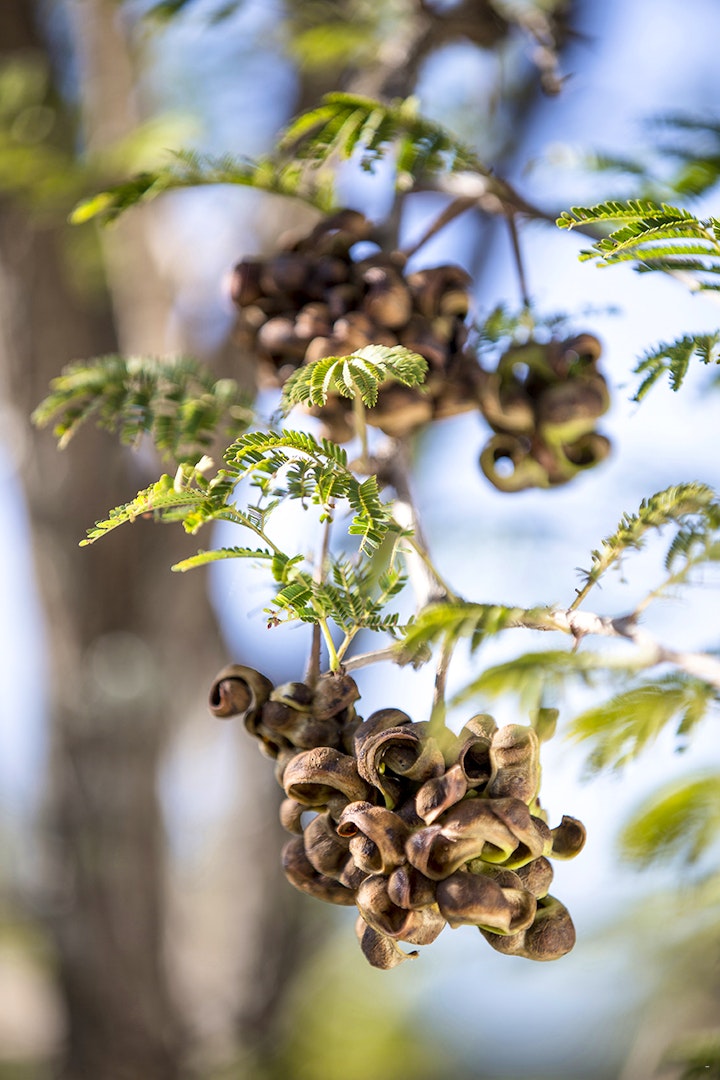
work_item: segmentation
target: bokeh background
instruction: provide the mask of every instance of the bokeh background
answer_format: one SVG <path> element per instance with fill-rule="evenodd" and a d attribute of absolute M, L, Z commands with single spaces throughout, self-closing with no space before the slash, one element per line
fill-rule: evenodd
<path fill-rule="evenodd" d="M 669 1044 L 717 1021 L 720 1001 L 716 892 L 710 866 L 632 871 L 618 856 L 616 837 L 628 814 L 659 782 L 720 761 L 717 731 L 710 719 L 681 755 L 669 735 L 619 775 L 587 778 L 580 749 L 562 740 L 562 722 L 593 699 L 579 689 L 561 703 L 561 730 L 544 755 L 543 801 L 554 820 L 566 812 L 585 820 L 590 838 L 579 860 L 556 868 L 556 891 L 573 913 L 579 940 L 573 954 L 549 966 L 496 955 L 468 928 L 446 933 L 414 963 L 384 974 L 368 968 L 354 941 L 352 918 L 294 893 L 279 871 L 278 793 L 269 765 L 238 729 L 210 718 L 205 697 L 215 672 L 230 658 L 257 667 L 279 682 L 300 676 L 308 647 L 306 630 L 264 631 L 262 583 L 243 567 L 172 576 L 169 565 L 196 548 L 195 540 L 142 522 L 79 552 L 84 528 L 153 479 L 160 469 L 150 449 L 121 450 L 108 434 L 85 431 L 62 453 L 28 422 L 51 377 L 69 360 L 109 353 L 200 356 L 219 373 L 252 382 L 235 344 L 226 275 L 239 257 L 270 251 L 280 231 L 313 222 L 312 212 L 243 188 L 196 189 L 169 194 L 102 231 L 65 225 L 77 198 L 182 146 L 213 154 L 261 154 L 288 118 L 334 88 L 420 98 L 421 112 L 450 126 L 533 202 L 551 212 L 631 189 L 583 165 L 588 152 L 651 154 L 654 135 L 642 121 L 680 110 L 710 118 L 720 107 L 720 10 L 713 0 L 501 4 L 354 0 L 326 3 L 195 0 L 152 20 L 141 0 L 4 0 L 0 13 L 0 479 L 0 1079 L 64 1076 L 79 1080 L 161 1080 L 172 1077 L 326 1080 L 435 1078 L 642 1080 L 655 1075 Z M 574 327 L 600 336 L 614 404 L 601 426 L 614 442 L 611 460 L 562 489 L 505 496 L 487 485 L 476 462 L 487 433 L 474 413 L 438 423 L 414 445 L 416 498 L 437 565 L 465 597 L 511 604 L 568 603 L 590 552 L 643 497 L 681 479 L 720 483 L 717 447 L 720 395 L 706 370 L 693 372 L 679 396 L 660 385 L 641 407 L 632 403 L 632 366 L 647 347 L 685 332 L 717 329 L 718 305 L 672 281 L 578 264 L 579 237 L 532 223 L 521 234 L 530 291 L 540 310 L 572 314 Z M 477 313 L 521 302 L 508 234 L 495 221 L 465 215 L 417 253 L 416 267 L 456 261 L 473 273 Z M 665 643 L 699 650 L 718 647 L 717 592 L 709 579 L 703 587 L 651 608 L 646 625 Z M 560 94 L 541 93 L 536 42 L 516 29 L 488 45 L 487 25 L 511 6 L 561 14 Z M 432 674 L 381 665 L 358 674 L 365 711 L 398 704 L 422 720 L 430 705 Z M 658 577 L 658 551 L 653 544 L 594 598 L 600 614 L 627 611 Z M 533 647 L 533 634 L 518 630 L 453 664 L 450 689 L 460 689 L 477 669 Z M 348 166 L 342 178 L 349 203 L 380 219 L 392 201 L 385 169 L 370 178 Z M 430 192 L 409 202 L 400 237 L 410 244 L 438 211 L 440 197 Z M 489 706 L 500 721 L 523 720 L 515 700 Z"/>

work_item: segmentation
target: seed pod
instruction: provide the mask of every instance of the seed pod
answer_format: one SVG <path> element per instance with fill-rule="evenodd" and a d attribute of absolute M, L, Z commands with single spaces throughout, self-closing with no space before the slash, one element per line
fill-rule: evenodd
<path fill-rule="evenodd" d="M 398 329 L 407 323 L 412 313 L 412 301 L 410 293 L 400 275 L 385 268 L 375 266 L 367 269 L 362 276 L 369 287 L 363 303 L 363 309 L 372 321 L 383 327 Z"/>
<path fill-rule="evenodd" d="M 344 906 L 352 906 L 356 902 L 354 893 L 340 883 L 315 870 L 306 855 L 302 837 L 297 837 L 290 840 L 282 850 L 282 864 L 285 875 L 295 888 L 323 901 Z"/>
<path fill-rule="evenodd" d="M 280 252 L 261 264 L 260 275 L 260 285 L 263 295 L 272 297 L 292 295 L 301 292 L 311 272 L 312 265 L 307 256 L 297 252 Z"/>
<path fill-rule="evenodd" d="M 513 378 L 503 381 L 498 374 L 492 373 L 482 380 L 478 389 L 479 407 L 491 427 L 497 432 L 519 435 L 529 435 L 535 430 L 535 415 L 532 401 L 525 387 Z"/>
<path fill-rule="evenodd" d="M 448 751 L 447 762 L 456 761 L 463 771 L 468 787 L 483 790 L 492 775 L 493 766 L 490 756 L 490 748 L 497 726 L 493 718 L 486 714 L 479 714 L 471 718 L 461 731 L 455 743 Z"/>
<path fill-rule="evenodd" d="M 544 390 L 537 403 L 537 422 L 545 440 L 551 442 L 571 443 L 592 430 L 598 417 L 607 411 L 610 401 L 606 383 L 602 376 L 596 374 L 578 377 L 550 386 Z"/>
<path fill-rule="evenodd" d="M 432 368 L 439 371 L 444 371 L 448 357 L 448 345 L 435 335 L 428 320 L 419 315 L 415 314 L 410 319 L 405 327 L 398 332 L 398 339 L 400 344 L 424 357 Z"/>
<path fill-rule="evenodd" d="M 445 919 L 433 907 L 425 907 L 413 910 L 400 908 L 391 901 L 388 895 L 387 879 L 380 875 L 371 875 L 362 882 L 356 893 L 356 904 L 365 922 L 379 933 L 395 939 L 423 945 L 433 942 L 445 926 Z"/>
<path fill-rule="evenodd" d="M 471 278 L 461 267 L 450 265 L 444 265 L 419 271 L 407 276 L 407 282 L 411 289 L 415 306 L 420 313 L 427 318 L 432 318 L 441 313 L 441 303 L 443 296 L 450 292 L 465 292 L 471 285 Z"/>
<path fill-rule="evenodd" d="M 501 887 L 500 882 L 489 875 L 472 873 L 461 869 L 437 884 L 436 896 L 440 911 L 452 928 L 465 924 L 480 926 L 501 934 L 512 934 L 526 928 L 533 922 L 537 907 L 536 898 L 522 886 L 520 880 L 516 878 L 516 887 Z"/>
<path fill-rule="evenodd" d="M 551 830 L 552 838 L 552 848 L 550 855 L 554 858 L 567 859 L 574 858 L 583 848 L 586 838 L 586 831 L 584 825 L 579 820 L 564 814 L 560 825 Z"/>
<path fill-rule="evenodd" d="M 481 929 L 481 933 L 496 951 L 512 955 L 517 955 L 537 961 L 547 961 L 557 959 L 569 952 L 574 946 L 576 938 L 575 930 L 568 910 L 557 900 L 549 895 L 538 900 L 536 917 L 531 926 L 515 935 L 506 937 Z"/>
<path fill-rule="evenodd" d="M 417 389 L 392 382 L 380 389 L 377 406 L 368 410 L 366 418 L 368 424 L 381 430 L 390 437 L 401 438 L 411 433 L 426 424 L 432 419 L 433 407 L 430 397 Z"/>
<path fill-rule="evenodd" d="M 480 455 L 480 467 L 487 478 L 499 491 L 514 492 L 533 487 L 543 488 L 550 486 L 550 480 L 546 469 L 532 455 L 530 441 L 511 434 L 497 434 L 490 439 Z"/>
<path fill-rule="evenodd" d="M 294 330 L 297 337 L 304 340 L 306 344 L 316 337 L 321 336 L 329 336 L 331 329 L 331 323 L 330 310 L 327 304 L 316 302 L 312 302 L 303 306 L 296 315 L 294 326 Z"/>
<path fill-rule="evenodd" d="M 611 449 L 610 441 L 602 435 L 596 432 L 590 432 L 569 445 L 563 445 L 562 451 L 567 460 L 578 469 L 592 468 L 607 458 Z"/>
<path fill-rule="evenodd" d="M 229 292 L 232 300 L 235 304 L 242 308 L 255 303 L 263 294 L 260 284 L 261 262 L 247 259 L 242 261 L 236 265 L 231 275 Z"/>
<path fill-rule="evenodd" d="M 583 369 L 590 367 L 595 367 L 602 353 L 602 346 L 600 342 L 594 335 L 587 333 L 582 333 L 562 343 L 563 361 L 567 372 L 571 373 L 578 368 Z"/>
<path fill-rule="evenodd" d="M 307 342 L 298 336 L 295 330 L 294 320 L 284 316 L 277 316 L 269 319 L 259 330 L 257 337 L 257 348 L 275 360 L 282 359 L 292 359 L 301 360 L 306 353 Z"/>
<path fill-rule="evenodd" d="M 411 865 L 404 863 L 393 870 L 388 878 L 388 895 L 392 902 L 401 908 L 412 909 L 418 909 L 434 904 L 436 900 L 435 894 L 436 884 Z"/>
<path fill-rule="evenodd" d="M 349 209 L 343 209 L 320 221 L 304 241 L 305 246 L 316 254 L 328 254 L 345 255 L 355 243 L 369 238 L 372 232 L 372 225 L 362 213 Z"/>
<path fill-rule="evenodd" d="M 356 802 L 348 805 L 344 810 L 337 824 L 337 835 L 349 841 L 350 851 L 359 867 L 369 873 L 387 875 L 397 866 L 405 861 L 405 846 L 410 830 L 399 816 L 388 809 L 365 802 Z M 370 846 L 366 845 L 363 840 L 370 841 Z"/>
<path fill-rule="evenodd" d="M 318 336 L 311 340 L 307 346 L 304 353 L 304 363 L 308 364 L 320 359 L 330 356 L 338 355 L 342 348 L 341 344 L 334 338 L 330 336 Z"/>
<path fill-rule="evenodd" d="M 340 730 L 335 720 L 321 720 L 312 715 L 307 709 L 297 709 L 278 701 L 271 700 L 264 705 L 262 712 L 262 728 L 273 736 L 281 736 L 294 746 L 304 750 L 322 746 L 340 747 Z"/>
<path fill-rule="evenodd" d="M 357 285 L 351 282 L 346 282 L 325 290 L 324 302 L 327 306 L 330 320 L 333 322 L 359 306 L 361 301 L 360 290 Z"/>
<path fill-rule="evenodd" d="M 306 295 L 318 300 L 324 300 L 328 289 L 346 283 L 350 274 L 350 268 L 346 260 L 332 255 L 328 254 L 320 257 L 311 267 L 310 272 L 304 283 Z"/>
<path fill-rule="evenodd" d="M 553 879 L 554 873 L 552 865 L 546 857 L 541 856 L 516 869 L 515 872 L 520 879 L 524 888 L 531 892 L 537 898 L 546 897 Z"/>
<path fill-rule="evenodd" d="M 337 880 L 347 861 L 349 852 L 348 841 L 339 835 L 332 820 L 327 813 L 319 814 L 308 823 L 303 834 L 304 851 L 311 865 L 320 873 Z"/>
<path fill-rule="evenodd" d="M 419 956 L 417 950 L 408 953 L 401 949 L 395 940 L 383 935 L 368 925 L 360 915 L 355 923 L 356 935 L 360 943 L 362 951 L 371 966 L 383 970 L 388 970 L 397 966 L 405 960 Z"/>
<path fill-rule="evenodd" d="M 241 716 L 248 731 L 252 734 L 256 734 L 255 724 L 259 716 L 261 707 L 268 699 L 273 687 L 269 679 L 253 669 L 240 665 L 233 664 L 226 667 L 217 675 L 212 685 L 209 696 L 209 708 L 216 717 L 226 718 L 234 716 Z"/>
<path fill-rule="evenodd" d="M 312 713 L 318 719 L 328 719 L 336 716 L 349 707 L 361 697 L 355 681 L 349 676 L 341 673 L 331 672 L 319 678 L 314 689 L 312 701 Z"/>
<path fill-rule="evenodd" d="M 507 725 L 494 734 L 490 749 L 490 757 L 493 768 L 492 775 L 485 792 L 490 798 L 514 797 L 529 805 L 537 794 L 540 782 L 540 757 L 538 736 L 532 728 L 524 725 Z"/>
<path fill-rule="evenodd" d="M 369 800 L 370 788 L 360 777 L 354 759 L 332 748 L 322 747 L 301 752 L 288 763 L 283 776 L 283 784 L 286 795 L 308 807 L 323 808 L 333 794 L 339 793 L 349 802 Z"/>
<path fill-rule="evenodd" d="M 465 796 L 468 786 L 467 779 L 461 765 L 457 764 L 450 767 L 444 774 L 428 780 L 421 786 L 416 795 L 415 802 L 417 813 L 427 824 L 431 824 L 449 808 L 459 802 Z"/>
<path fill-rule="evenodd" d="M 280 822 L 283 828 L 287 831 L 296 835 L 302 835 L 303 831 L 301 818 L 303 813 L 306 812 L 306 807 L 292 799 L 285 798 L 281 803 L 279 812 Z"/>
<path fill-rule="evenodd" d="M 399 796 L 398 780 L 405 779 L 422 782 L 431 777 L 440 775 L 444 769 L 444 760 L 436 740 L 428 735 L 428 725 L 407 723 L 394 728 L 381 729 L 372 734 L 362 736 L 362 728 L 357 729 L 356 746 L 358 771 L 365 780 L 384 793 L 388 805 L 396 803 Z"/>
<path fill-rule="evenodd" d="M 542 819 L 531 814 L 525 803 L 515 797 L 493 798 L 491 804 L 495 813 L 512 833 L 518 843 L 515 849 L 504 859 L 495 857 L 491 854 L 484 853 L 482 857 L 486 862 L 501 863 L 506 868 L 515 870 L 536 858 L 549 855 L 552 847 L 552 837 L 548 826 Z"/>

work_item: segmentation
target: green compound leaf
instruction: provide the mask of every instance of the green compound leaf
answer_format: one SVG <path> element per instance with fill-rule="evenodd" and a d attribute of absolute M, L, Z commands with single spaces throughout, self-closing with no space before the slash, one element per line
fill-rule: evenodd
<path fill-rule="evenodd" d="M 537 628 L 553 628 L 552 617 L 547 609 L 531 609 L 458 601 L 445 601 L 427 605 L 409 622 L 399 648 L 403 662 L 410 662 L 425 650 L 441 641 L 451 641 L 469 637 L 471 650 L 475 651 L 486 638 L 511 627 L 530 626 Z"/>
<path fill-rule="evenodd" d="M 61 448 L 65 447 L 84 423 L 94 418 L 98 426 L 118 433 L 122 444 L 136 444 L 143 434 L 148 434 L 159 451 L 176 462 L 196 461 L 220 431 L 233 437 L 246 428 L 252 417 L 249 399 L 233 379 L 216 380 L 211 371 L 190 357 L 168 362 L 153 358 L 111 355 L 69 365 L 50 385 L 50 393 L 34 411 L 32 419 L 40 428 L 54 422 L 53 430 Z"/>
<path fill-rule="evenodd" d="M 377 405 L 379 386 L 390 380 L 409 386 L 421 385 L 428 371 L 427 361 L 421 356 L 401 346 L 391 347 L 369 345 L 348 356 L 323 358 L 298 368 L 284 384 L 282 406 L 285 415 L 297 404 L 323 406 L 332 392 L 348 398 L 359 395 L 364 405 L 370 408 Z"/>
<path fill-rule="evenodd" d="M 591 743 L 592 747 L 587 763 L 590 772 L 620 768 L 636 757 L 673 721 L 677 721 L 676 734 L 686 735 L 704 718 L 711 705 L 717 701 L 717 690 L 698 679 L 681 673 L 675 673 L 634 687 L 579 715 L 571 724 L 570 735 L 573 741 Z"/>
<path fill-rule="evenodd" d="M 683 383 L 693 356 L 707 365 L 720 363 L 720 330 L 718 332 L 684 336 L 669 343 L 663 343 L 645 353 L 637 363 L 633 373 L 644 376 L 632 399 L 638 402 L 642 400 L 653 386 L 665 375 L 669 376 L 671 389 L 676 392 Z"/>
<path fill-rule="evenodd" d="M 645 867 L 657 862 L 676 860 L 689 865 L 697 862 L 720 837 L 720 772 L 694 776 L 670 783 L 651 795 L 634 814 L 621 833 L 619 844 L 622 857 L 638 866 Z"/>
<path fill-rule="evenodd" d="M 182 520 L 192 508 L 202 502 L 206 494 L 201 490 L 178 486 L 175 479 L 166 474 L 157 481 L 138 493 L 133 500 L 110 511 L 107 519 L 97 522 L 94 527 L 88 530 L 87 536 L 79 545 L 86 546 L 103 537 L 122 524 L 133 522 L 139 517 L 147 516 L 159 521 L 175 521 Z"/>
<path fill-rule="evenodd" d="M 171 569 L 177 572 L 183 572 L 218 561 L 240 558 L 248 558 L 260 561 L 272 560 L 276 557 L 275 553 L 267 549 L 254 549 L 242 547 L 225 547 L 204 551 L 200 551 L 195 555 L 187 558 L 173 565 Z"/>

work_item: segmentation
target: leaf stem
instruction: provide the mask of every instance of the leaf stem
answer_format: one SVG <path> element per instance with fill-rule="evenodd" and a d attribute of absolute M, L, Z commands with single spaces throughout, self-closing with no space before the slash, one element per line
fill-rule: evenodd
<path fill-rule="evenodd" d="M 326 618 L 322 617 L 317 620 L 328 651 L 329 661 L 329 669 L 334 672 L 339 670 L 341 666 L 340 659 L 336 650 Z"/>
<path fill-rule="evenodd" d="M 430 719 L 430 734 L 437 734 L 445 728 L 446 710 L 445 694 L 447 679 L 447 674 L 454 646 L 454 642 L 449 635 L 445 635 L 436 667 L 433 703 Z"/>
<path fill-rule="evenodd" d="M 355 423 L 356 433 L 361 442 L 360 469 L 366 469 L 369 459 L 369 455 L 367 425 L 365 407 L 360 394 L 359 388 L 355 386 L 353 397 L 353 412 Z"/>

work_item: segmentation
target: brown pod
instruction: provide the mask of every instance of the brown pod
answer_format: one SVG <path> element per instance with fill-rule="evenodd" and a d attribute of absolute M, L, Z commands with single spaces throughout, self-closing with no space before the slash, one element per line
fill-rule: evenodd
<path fill-rule="evenodd" d="M 311 820 L 306 827 L 303 834 L 304 849 L 309 861 L 318 872 L 337 880 L 340 876 L 347 861 L 349 852 L 348 841 L 339 835 L 333 821 L 327 813 L 321 813 Z"/>
<path fill-rule="evenodd" d="M 388 895 L 394 904 L 402 908 L 417 909 L 436 903 L 435 891 L 437 885 L 409 863 L 404 863 L 393 870 L 388 878 Z"/>
<path fill-rule="evenodd" d="M 433 406 L 431 398 L 417 389 L 396 383 L 392 383 L 380 388 L 377 405 L 367 411 L 366 418 L 368 424 L 381 430 L 390 437 L 401 438 L 415 431 L 431 421 L 433 414 Z"/>
<path fill-rule="evenodd" d="M 301 360 L 306 353 L 307 341 L 299 337 L 295 329 L 295 324 L 292 319 L 284 316 L 272 317 L 260 327 L 257 336 L 257 343 L 258 349 L 275 359 L 286 358 Z"/>
<path fill-rule="evenodd" d="M 528 928 L 508 937 L 493 933 L 481 928 L 481 932 L 490 945 L 497 951 L 505 954 L 516 955 L 538 961 L 548 961 L 558 959 L 569 952 L 573 948 L 576 938 L 575 930 L 569 912 L 557 899 L 549 895 L 537 900 L 537 911 L 534 921 Z"/>
<path fill-rule="evenodd" d="M 262 727 L 273 736 L 280 735 L 295 747 L 305 750 L 320 746 L 332 746 L 339 749 L 341 736 L 339 727 L 334 720 L 319 720 L 305 709 L 296 709 L 279 701 L 270 700 L 262 707 Z"/>
<path fill-rule="evenodd" d="M 234 664 L 226 667 L 217 675 L 212 685 L 209 696 L 209 707 L 213 715 L 222 718 L 242 716 L 250 733 L 255 734 L 254 724 L 262 706 L 268 699 L 274 685 L 264 676 L 252 668 Z"/>
<path fill-rule="evenodd" d="M 562 450 L 569 462 L 578 469 L 584 469 L 591 468 L 599 464 L 609 456 L 611 449 L 611 443 L 606 437 L 595 431 L 582 436 L 573 443 L 563 445 Z"/>
<path fill-rule="evenodd" d="M 229 292 L 231 298 L 235 304 L 242 308 L 255 303 L 263 294 L 260 284 L 260 279 L 262 264 L 259 260 L 243 260 L 236 265 L 231 275 Z"/>
<path fill-rule="evenodd" d="M 563 360 L 567 370 L 570 371 L 577 367 L 584 368 L 596 365 L 602 353 L 602 346 L 599 340 L 594 335 L 587 333 L 581 333 L 563 342 L 561 346 L 563 356 Z"/>
<path fill-rule="evenodd" d="M 485 793 L 491 798 L 513 797 L 529 805 L 537 794 L 540 784 L 540 744 L 537 734 L 530 726 L 516 725 L 506 725 L 494 734 L 490 749 L 490 757 L 493 767 L 493 772 Z"/>
<path fill-rule="evenodd" d="M 352 906 L 356 902 L 354 893 L 339 882 L 318 872 L 307 858 L 302 837 L 297 837 L 290 840 L 284 847 L 282 853 L 282 867 L 287 878 L 295 888 L 323 901 L 344 906 Z"/>
<path fill-rule="evenodd" d="M 424 357 L 428 362 L 432 369 L 444 372 L 448 358 L 448 344 L 437 337 L 427 319 L 420 315 L 414 313 L 405 327 L 398 332 L 398 339 L 400 344 Z"/>
<path fill-rule="evenodd" d="M 281 803 L 279 812 L 280 822 L 282 826 L 286 831 L 299 836 L 303 833 L 302 819 L 302 814 L 308 811 L 306 807 L 292 799 L 285 798 Z"/>
<path fill-rule="evenodd" d="M 460 870 L 438 883 L 436 892 L 439 909 L 451 927 L 466 925 L 482 926 L 502 934 L 515 933 L 531 924 L 535 916 L 537 904 L 536 898 L 517 882 L 518 888 L 503 888 L 492 876 Z"/>
<path fill-rule="evenodd" d="M 581 821 L 564 814 L 560 825 L 551 830 L 552 840 L 552 848 L 550 854 L 552 858 L 567 859 L 574 858 L 582 849 L 586 840 L 586 830 Z"/>
<path fill-rule="evenodd" d="M 354 802 L 345 807 L 337 824 L 337 834 L 348 842 L 356 864 L 369 873 L 387 875 L 397 866 L 405 862 L 405 847 L 409 834 L 409 828 L 399 816 L 388 809 L 365 802 Z M 370 846 L 362 841 L 370 841 Z"/>
<path fill-rule="evenodd" d="M 380 326 L 397 329 L 405 325 L 412 314 L 412 301 L 410 293 L 400 274 L 393 269 L 372 265 L 365 270 L 362 277 L 369 287 L 363 303 L 363 308 L 372 320 Z"/>
<path fill-rule="evenodd" d="M 367 801 L 371 793 L 369 787 L 360 777 L 354 759 L 331 747 L 319 747 L 298 753 L 288 764 L 283 775 L 283 785 L 287 796 L 309 807 L 324 807 L 331 796 L 340 793 L 348 802 Z"/>
<path fill-rule="evenodd" d="M 552 865 L 546 857 L 541 856 L 514 870 L 522 882 L 523 887 L 527 889 L 538 899 L 546 896 L 552 883 L 554 873 Z"/>
<path fill-rule="evenodd" d="M 318 679 L 313 692 L 312 707 L 313 715 L 318 719 L 327 719 L 337 716 L 360 698 L 360 693 L 354 680 L 348 675 L 337 672 L 329 672 Z"/>
<path fill-rule="evenodd" d="M 361 292 L 356 283 L 346 282 L 328 289 L 325 294 L 324 299 L 328 309 L 329 317 L 332 323 L 350 311 L 358 308 L 361 302 Z"/>
<path fill-rule="evenodd" d="M 408 909 L 401 908 L 393 903 L 388 894 L 387 879 L 380 875 L 371 875 L 362 882 L 356 893 L 356 905 L 366 923 L 380 933 L 392 938 L 415 944 L 429 944 L 434 941 L 445 926 L 446 921 L 438 911 L 431 907 Z"/>
<path fill-rule="evenodd" d="M 312 268 L 312 264 L 306 255 L 296 252 L 280 252 L 269 259 L 261 265 L 260 278 L 260 284 L 263 294 L 269 297 L 291 295 L 301 292 L 308 279 Z"/>
<path fill-rule="evenodd" d="M 319 336 L 329 336 L 331 329 L 331 322 L 330 311 L 327 304 L 316 302 L 312 302 L 303 306 L 296 315 L 294 327 L 295 334 L 307 343 Z"/>
<path fill-rule="evenodd" d="M 468 788 L 483 790 L 492 775 L 493 766 L 490 755 L 491 740 L 498 729 L 494 720 L 489 714 L 478 714 L 470 719 L 460 732 L 455 743 L 450 747 L 446 757 L 447 763 L 456 762 L 462 768 Z"/>
<path fill-rule="evenodd" d="M 304 363 L 308 364 L 320 359 L 331 356 L 340 355 L 342 348 L 341 343 L 331 336 L 321 336 L 312 339 L 306 347 L 303 358 Z"/>
<path fill-rule="evenodd" d="M 351 272 L 350 266 L 346 260 L 336 256 L 328 255 L 323 255 L 313 264 L 308 278 L 305 283 L 306 294 L 310 297 L 320 300 L 324 300 L 328 289 L 347 283 Z"/>
<path fill-rule="evenodd" d="M 316 254 L 328 254 L 345 255 L 356 242 L 370 238 L 372 231 L 372 225 L 364 215 L 358 211 L 346 208 L 338 211 L 320 221 L 303 242 L 306 248 Z"/>
<path fill-rule="evenodd" d="M 420 818 L 427 824 L 431 824 L 452 806 L 461 801 L 467 792 L 468 783 L 461 764 L 455 764 L 440 776 L 429 779 L 421 786 L 416 795 L 415 800 L 416 811 Z"/>
<path fill-rule="evenodd" d="M 407 959 L 415 958 L 420 954 L 415 950 L 408 953 L 401 949 L 395 940 L 380 933 L 368 925 L 360 915 L 355 924 L 356 934 L 365 957 L 372 966 L 381 970 L 388 970 L 394 968 Z"/>
<path fill-rule="evenodd" d="M 450 265 L 444 265 L 425 269 L 408 275 L 407 282 L 411 289 L 416 309 L 427 318 L 432 318 L 440 314 L 442 297 L 450 291 L 465 290 L 471 286 L 471 278 L 461 267 Z"/>

